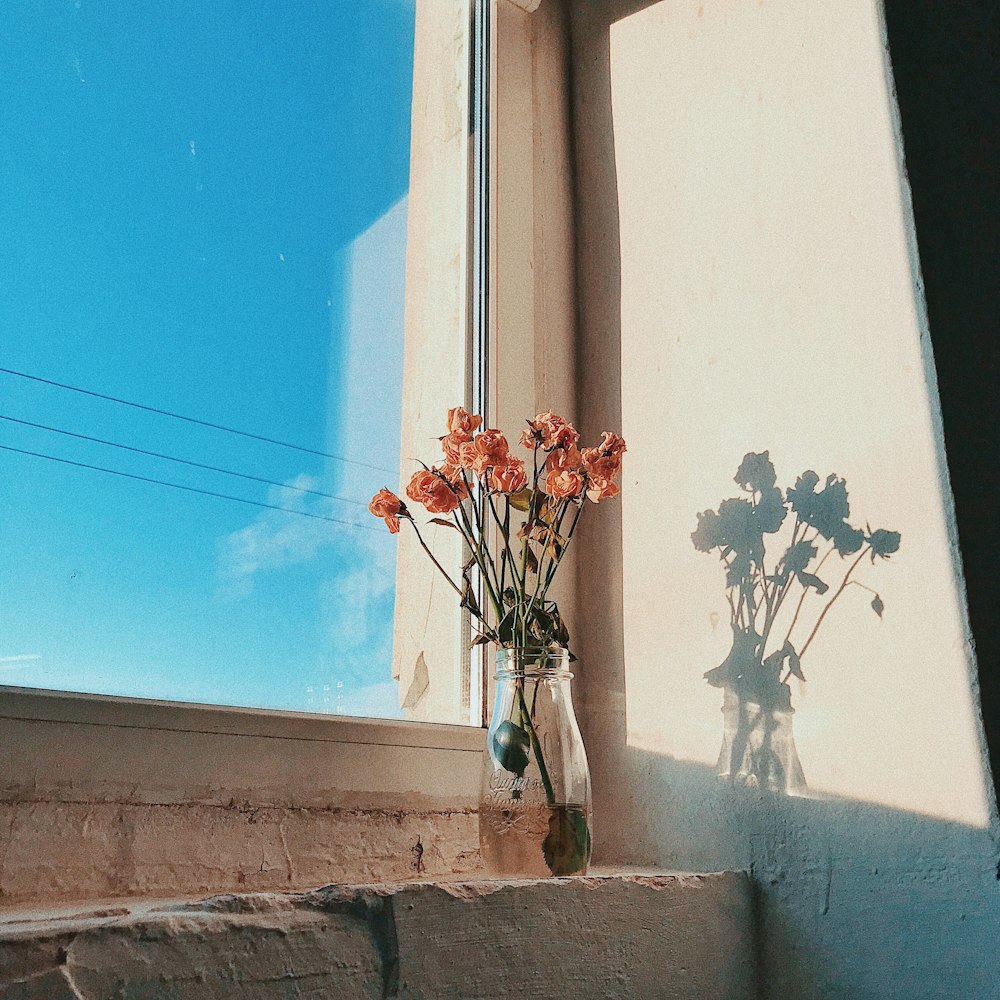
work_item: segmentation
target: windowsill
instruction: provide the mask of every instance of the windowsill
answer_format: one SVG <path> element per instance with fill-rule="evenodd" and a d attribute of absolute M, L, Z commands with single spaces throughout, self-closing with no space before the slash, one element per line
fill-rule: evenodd
<path fill-rule="evenodd" d="M 641 866 L 593 866 L 587 875 L 556 878 L 496 878 L 466 874 L 392 882 L 376 882 L 361 884 L 332 884 L 299 891 L 268 891 L 218 894 L 185 894 L 152 898 L 132 896 L 49 903 L 40 901 L 0 906 L 0 942 L 24 935 L 46 933 L 51 930 L 77 931 L 130 919 L 154 919 L 159 915 L 178 913 L 241 913 L 287 910 L 322 894 L 345 895 L 370 893 L 389 897 L 416 888 L 436 887 L 458 898 L 484 896 L 504 888 L 534 885 L 558 885 L 578 883 L 592 885 L 616 881 L 661 888 L 677 885 L 699 885 L 718 878 L 743 877 L 744 873 L 727 871 L 702 873 L 686 872 Z"/>
<path fill-rule="evenodd" d="M 123 728 L 357 744 L 460 750 L 481 753 L 484 738 L 482 729 L 470 726 L 291 712 L 276 710 L 207 705 L 16 687 L 0 687 L 0 719 L 117 727 Z"/>
<path fill-rule="evenodd" d="M 254 893 L 195 900 L 131 900 L 11 910 L 0 916 L 0 992 L 15 982 L 31 996 L 54 995 L 70 986 L 80 996 L 119 995 L 156 983 L 159 993 L 196 987 L 207 995 L 271 996 L 277 980 L 333 995 L 429 996 L 518 994 L 518 983 L 532 982 L 531 996 L 661 997 L 664 982 L 676 983 L 677 997 L 750 999 L 754 995 L 753 912 L 750 882 L 746 873 L 725 872 L 702 875 L 626 870 L 565 879 L 425 882 L 396 885 L 331 885 L 305 893 Z"/>

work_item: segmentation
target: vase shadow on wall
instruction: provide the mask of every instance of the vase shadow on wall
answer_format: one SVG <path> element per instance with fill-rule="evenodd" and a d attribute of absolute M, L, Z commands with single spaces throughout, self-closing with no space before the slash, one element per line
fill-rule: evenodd
<path fill-rule="evenodd" d="M 739 692 L 729 685 L 724 688 L 723 705 L 723 739 L 716 770 L 718 775 L 734 784 L 782 794 L 801 795 L 807 791 L 806 780 L 795 745 L 792 723 L 794 714 L 790 699 L 791 692 L 787 684 L 782 684 L 774 700 L 755 699 Z"/>
<path fill-rule="evenodd" d="M 785 658 L 777 653 L 762 659 L 760 637 L 751 630 L 740 629 L 734 623 L 732 648 L 724 662 L 704 675 L 707 682 L 723 691 L 723 738 L 716 769 L 718 775 L 732 784 L 774 793 L 800 795 L 806 793 L 807 785 L 794 740 L 791 689 L 782 675 Z"/>

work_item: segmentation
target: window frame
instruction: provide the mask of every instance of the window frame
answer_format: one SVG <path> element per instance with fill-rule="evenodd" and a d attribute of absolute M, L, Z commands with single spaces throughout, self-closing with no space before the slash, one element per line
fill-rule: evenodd
<path fill-rule="evenodd" d="M 410 767 L 423 751 L 456 753 L 454 764 L 462 772 L 462 756 L 482 750 L 482 727 L 486 725 L 485 660 L 480 656 L 470 662 L 473 696 L 479 700 L 478 723 L 459 724 L 312 713 L 117 696 L 5 685 L 0 684 L 0 720 L 45 726 L 49 738 L 59 740 L 59 726 L 110 727 L 121 734 L 133 733 L 140 748 L 142 731 L 314 741 L 319 745 L 340 744 L 399 749 L 401 766 Z M 489 224 L 491 205 L 493 150 L 492 83 L 495 79 L 495 49 L 492 30 L 497 0 L 470 0 L 470 121 L 468 207 L 468 313 L 469 348 L 466 367 L 467 403 L 486 411 L 490 403 L 489 364 L 490 292 L 479 284 L 491 280 Z M 363 792 L 367 786 L 364 773 L 343 775 L 343 788 Z M 104 775 L 111 782 L 129 784 L 129 775 L 117 769 Z M 0 788 L 16 784 L 13 772 L 6 777 L 0 756 Z M 441 782 L 429 774 L 426 789 L 415 787 L 413 791 L 433 793 Z M 37 758 L 35 774 L 48 772 L 43 755 Z M 134 756 L 126 745 L 122 760 Z"/>

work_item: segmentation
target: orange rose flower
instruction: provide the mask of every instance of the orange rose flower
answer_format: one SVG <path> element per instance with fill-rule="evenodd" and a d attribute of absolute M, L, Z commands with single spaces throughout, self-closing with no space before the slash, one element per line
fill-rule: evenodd
<path fill-rule="evenodd" d="M 460 465 L 460 451 L 461 445 L 472 441 L 472 435 L 459 430 L 460 431 L 452 431 L 441 439 L 442 447 L 447 462 L 451 465 Z"/>
<path fill-rule="evenodd" d="M 531 439 L 530 447 L 534 447 L 536 441 L 548 450 L 556 447 L 568 447 L 576 443 L 579 439 L 579 433 L 561 417 L 549 411 L 535 415 L 534 420 L 528 420 L 529 430 L 522 435 L 522 443 L 525 443 L 525 436 Z"/>
<path fill-rule="evenodd" d="M 552 450 L 547 457 L 545 467 L 548 472 L 568 470 L 573 471 L 580 469 L 583 463 L 583 456 L 573 443 L 567 447 L 559 447 Z"/>
<path fill-rule="evenodd" d="M 575 446 L 580 437 L 579 433 L 573 426 L 568 423 L 563 423 L 552 431 L 552 433 L 546 436 L 546 447 L 570 449 Z"/>
<path fill-rule="evenodd" d="M 413 475 L 406 489 L 407 496 L 424 507 L 431 514 L 446 514 L 455 510 L 464 496 L 460 498 L 459 493 L 464 493 L 464 483 L 461 490 L 450 484 L 442 474 L 429 470 L 420 470 Z"/>
<path fill-rule="evenodd" d="M 544 483 L 544 491 L 556 500 L 566 499 L 576 497 L 584 490 L 584 477 L 578 472 L 571 470 L 555 470 L 549 472 Z"/>
<path fill-rule="evenodd" d="M 478 454 L 482 458 L 484 467 L 498 467 L 506 464 L 509 452 L 509 445 L 503 433 L 496 429 L 488 429 L 476 436 L 474 441 Z"/>
<path fill-rule="evenodd" d="M 432 470 L 445 477 L 460 502 L 468 498 L 469 491 L 464 480 L 461 475 L 461 469 L 445 465 L 438 469 Z"/>
<path fill-rule="evenodd" d="M 470 439 L 472 434 L 476 431 L 482 422 L 482 416 L 469 414 L 462 406 L 449 409 L 448 414 L 448 427 L 449 433 L 459 432 L 466 435 L 466 440 Z"/>
<path fill-rule="evenodd" d="M 521 433 L 520 443 L 526 448 L 532 450 L 542 441 L 541 433 L 534 425 L 532 421 L 528 421 L 529 427 Z"/>
<path fill-rule="evenodd" d="M 474 442 L 471 439 L 460 444 L 458 448 L 458 463 L 461 468 L 467 470 L 473 470 L 479 456 L 479 454 Z"/>
<path fill-rule="evenodd" d="M 603 432 L 601 444 L 594 448 L 583 449 L 582 456 L 585 470 L 591 479 L 615 479 L 620 473 L 623 453 L 627 450 L 624 440 L 619 436 L 611 432 Z"/>
<path fill-rule="evenodd" d="M 620 489 L 616 483 L 611 479 L 590 478 L 588 481 L 586 491 L 587 496 L 592 502 L 597 503 L 604 499 L 613 498 L 619 494 Z"/>
<path fill-rule="evenodd" d="M 406 509 L 398 497 L 386 488 L 382 488 L 372 499 L 368 508 L 371 514 L 377 517 L 382 517 L 391 533 L 398 533 L 400 529 L 399 514 L 406 515 Z"/>
<path fill-rule="evenodd" d="M 436 470 L 444 476 L 460 495 L 460 499 L 464 499 L 467 492 L 462 476 L 462 470 L 459 465 L 450 463 L 445 463 Z"/>
<path fill-rule="evenodd" d="M 496 429 L 489 429 L 476 436 L 472 442 L 466 442 L 459 446 L 459 463 L 462 468 L 470 470 L 481 476 L 485 475 L 489 469 L 506 465 L 509 458 L 509 445 L 503 433 Z"/>
<path fill-rule="evenodd" d="M 523 461 L 508 456 L 508 463 L 504 466 L 492 468 L 489 473 L 489 484 L 492 489 L 506 493 L 515 493 L 525 488 L 527 484 L 527 476 Z"/>

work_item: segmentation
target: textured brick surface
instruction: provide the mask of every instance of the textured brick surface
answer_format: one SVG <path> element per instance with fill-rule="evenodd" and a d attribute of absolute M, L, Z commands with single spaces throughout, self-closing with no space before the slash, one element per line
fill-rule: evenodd
<path fill-rule="evenodd" d="M 89 910 L 53 912 L 10 911 L 0 919 L 0 1000 L 41 997 L 76 1000 L 179 998 L 194 1000 L 318 998 L 553 997 L 748 1000 L 754 996 L 751 897 L 747 877 L 733 873 L 697 876 L 620 876 L 513 882 L 418 883 L 396 886 L 328 886 L 310 893 L 222 896 L 192 903 L 123 903 Z"/>
<path fill-rule="evenodd" d="M 336 879 L 344 882 L 401 881 L 421 875 L 433 878 L 472 874 L 479 868 L 477 815 L 472 810 L 397 811 L 381 809 L 293 808 L 234 802 L 223 805 L 37 801 L 0 803 L 0 903 L 7 905 L 43 900 L 147 896 L 192 895 L 224 891 L 289 890 Z"/>

